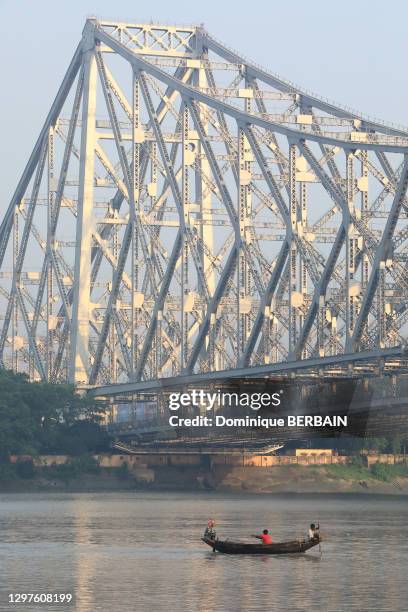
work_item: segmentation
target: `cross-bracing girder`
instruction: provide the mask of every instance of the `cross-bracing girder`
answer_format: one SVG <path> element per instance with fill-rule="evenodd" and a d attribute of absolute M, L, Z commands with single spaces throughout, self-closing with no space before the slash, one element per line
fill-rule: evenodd
<path fill-rule="evenodd" d="M 406 344 L 408 319 L 407 176 L 408 130 L 371 120 L 315 97 L 252 64 L 211 37 L 203 28 L 88 21 L 82 38 L 0 227 L 1 299 L 3 303 L 0 336 L 0 355 L 3 366 L 27 371 L 33 379 L 66 380 L 93 385 L 212 373 L 236 368 L 246 372 L 255 366 L 288 371 L 304 360 L 345 366 L 345 355 L 361 351 L 386 351 Z M 393 369 L 406 363 L 393 354 Z"/>

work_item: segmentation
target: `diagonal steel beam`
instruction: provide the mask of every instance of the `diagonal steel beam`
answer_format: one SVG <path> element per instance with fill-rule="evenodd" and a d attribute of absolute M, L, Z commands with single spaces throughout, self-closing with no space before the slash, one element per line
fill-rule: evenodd
<path fill-rule="evenodd" d="M 42 144 L 48 133 L 50 126 L 54 127 L 80 67 L 82 56 L 82 44 L 80 43 L 75 52 L 55 99 L 48 114 L 44 124 L 25 169 L 10 203 L 0 227 L 0 266 L 2 265 L 12 225 L 15 208 L 19 203 L 23 197 L 38 162 L 40 155 Z"/>
<path fill-rule="evenodd" d="M 321 276 L 321 280 L 315 289 L 311 304 L 310 306 L 302 328 L 294 351 L 295 355 L 299 358 L 303 350 L 317 313 L 319 306 L 321 296 L 325 296 L 328 285 L 333 273 L 335 265 L 344 242 L 346 236 L 344 227 L 342 223 L 339 229 L 334 243 Z"/>
<path fill-rule="evenodd" d="M 135 374 L 135 379 L 140 380 L 142 376 L 148 355 L 151 349 L 152 342 L 157 326 L 157 321 L 159 313 L 163 310 L 164 303 L 167 296 L 169 288 L 177 261 L 179 257 L 182 244 L 182 232 L 179 228 L 175 241 L 163 279 L 160 287 L 160 291 L 155 304 L 151 317 L 150 325 L 146 334 L 145 340 L 141 351 L 137 368 Z"/>
<path fill-rule="evenodd" d="M 253 325 L 245 348 L 243 352 L 239 367 L 244 367 L 248 365 L 261 329 L 265 316 L 265 308 L 270 304 L 282 274 L 289 252 L 289 244 L 288 240 L 285 240 L 281 248 L 273 269 L 267 286 L 261 300 L 254 324 Z"/>
<path fill-rule="evenodd" d="M 403 201 L 406 193 L 408 182 L 408 156 L 405 155 L 400 179 L 387 220 L 385 228 L 380 242 L 376 251 L 368 284 L 361 305 L 351 340 L 354 350 L 357 350 L 362 334 L 378 283 L 381 264 L 385 265 L 385 259 L 391 247 L 391 240 L 396 226 Z"/>

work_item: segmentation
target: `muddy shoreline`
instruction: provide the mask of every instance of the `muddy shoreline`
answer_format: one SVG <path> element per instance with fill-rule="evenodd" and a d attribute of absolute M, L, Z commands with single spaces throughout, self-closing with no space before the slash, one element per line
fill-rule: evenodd
<path fill-rule="evenodd" d="M 396 477 L 386 481 L 374 478 L 368 470 L 359 474 L 354 478 L 343 478 L 332 474 L 324 467 L 292 467 L 288 466 L 272 467 L 220 467 L 211 470 L 199 469 L 195 467 L 154 467 L 139 466 L 124 476 L 114 469 L 102 469 L 96 474 L 82 474 L 71 479 L 49 479 L 43 476 L 27 480 L 0 481 L 0 492 L 28 492 L 32 491 L 85 492 L 131 490 L 231 492 L 265 494 L 281 493 L 308 494 L 322 494 L 353 493 L 383 495 L 408 495 L 408 477 Z"/>

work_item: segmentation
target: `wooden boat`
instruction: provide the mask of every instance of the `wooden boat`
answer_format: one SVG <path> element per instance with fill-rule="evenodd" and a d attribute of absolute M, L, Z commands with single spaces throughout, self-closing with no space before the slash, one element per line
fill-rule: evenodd
<path fill-rule="evenodd" d="M 232 541 L 213 540 L 204 537 L 202 540 L 215 551 L 227 554 L 284 554 L 303 553 L 320 543 L 320 539 L 316 538 L 312 540 L 295 540 L 284 542 L 273 543 L 271 544 L 234 542 Z"/>

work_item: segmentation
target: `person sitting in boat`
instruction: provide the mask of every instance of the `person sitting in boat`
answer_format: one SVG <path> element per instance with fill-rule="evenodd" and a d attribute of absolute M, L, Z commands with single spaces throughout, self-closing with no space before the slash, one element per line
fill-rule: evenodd
<path fill-rule="evenodd" d="M 267 529 L 264 529 L 261 535 L 253 535 L 253 537 L 262 540 L 263 545 L 264 544 L 272 544 L 272 537 L 269 533 Z"/>
<path fill-rule="evenodd" d="M 308 533 L 309 539 L 310 540 L 320 539 L 318 538 L 320 537 L 319 530 L 319 524 L 317 527 L 313 522 L 310 526 Z"/>
<path fill-rule="evenodd" d="M 216 540 L 215 521 L 211 518 L 208 522 L 207 526 L 204 533 L 204 538 L 212 540 Z"/>

